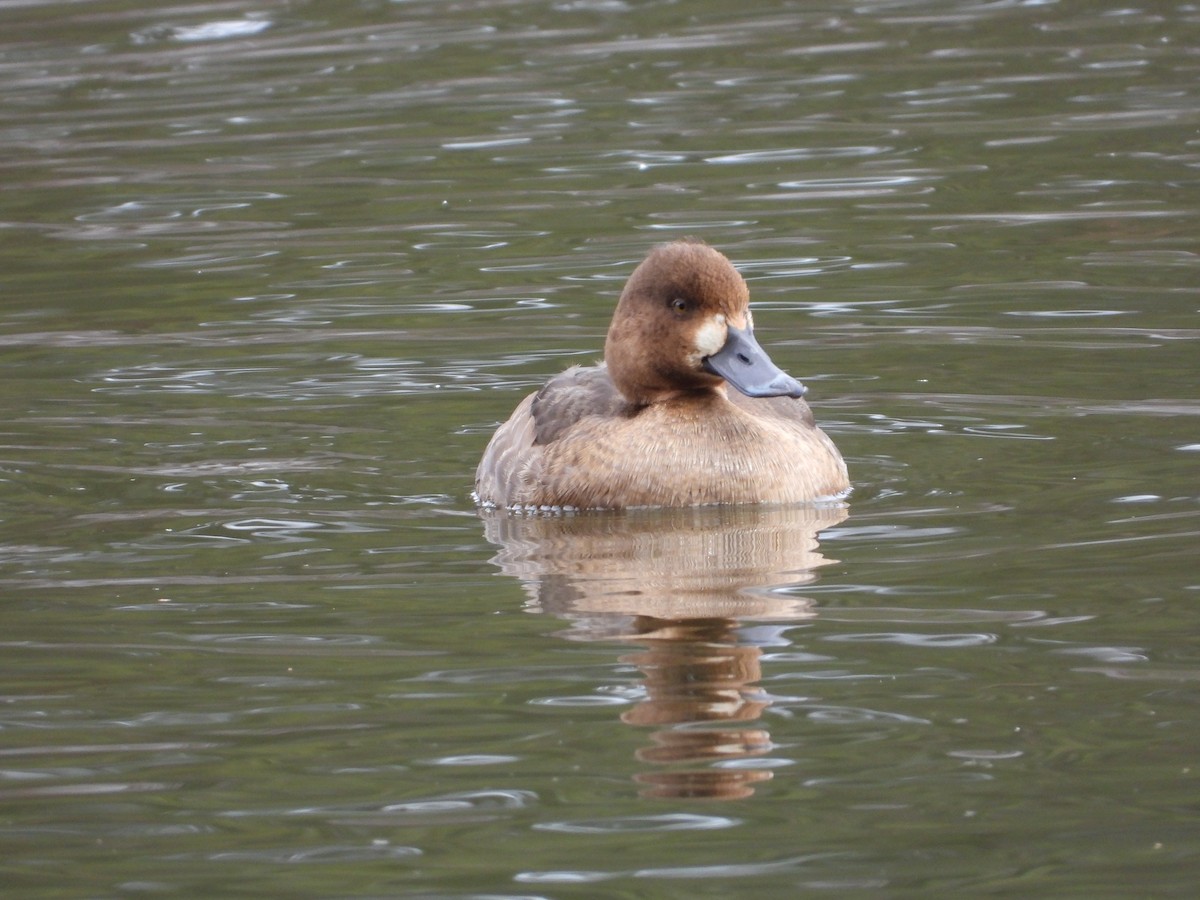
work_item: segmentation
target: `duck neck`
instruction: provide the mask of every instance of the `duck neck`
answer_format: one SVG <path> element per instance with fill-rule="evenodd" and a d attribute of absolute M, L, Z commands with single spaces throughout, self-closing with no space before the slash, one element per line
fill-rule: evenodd
<path fill-rule="evenodd" d="M 682 372 L 665 370 L 635 352 L 618 338 L 614 340 L 611 331 L 605 349 L 605 364 L 615 387 L 631 406 L 638 408 L 683 399 L 694 399 L 724 397 L 725 382 L 717 376 L 704 372 Z"/>

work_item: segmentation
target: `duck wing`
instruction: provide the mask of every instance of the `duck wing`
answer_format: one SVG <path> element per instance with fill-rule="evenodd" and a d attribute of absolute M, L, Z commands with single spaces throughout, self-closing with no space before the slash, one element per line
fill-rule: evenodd
<path fill-rule="evenodd" d="M 623 415 L 628 405 L 617 391 L 604 365 L 590 367 L 573 367 L 554 377 L 535 393 L 525 397 L 508 420 L 496 430 L 476 471 L 476 499 L 480 503 L 505 507 L 530 503 L 539 493 L 544 471 L 545 455 L 550 446 L 575 424 L 588 417 L 607 417 Z"/>
<path fill-rule="evenodd" d="M 616 389 L 605 365 L 601 364 L 589 367 L 573 367 L 552 378 L 534 395 L 531 408 L 534 430 L 534 444 L 544 446 L 554 442 L 562 433 L 585 417 L 597 416 L 603 418 L 619 417 L 627 413 L 628 403 Z"/>

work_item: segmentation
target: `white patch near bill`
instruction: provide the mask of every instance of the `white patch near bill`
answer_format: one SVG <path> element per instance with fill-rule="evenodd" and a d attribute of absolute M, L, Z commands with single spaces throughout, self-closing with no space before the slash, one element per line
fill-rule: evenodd
<path fill-rule="evenodd" d="M 719 351 L 725 344 L 727 337 L 727 328 L 725 316 L 721 314 L 717 314 L 700 326 L 696 331 L 695 342 L 696 349 L 701 357 L 711 356 Z"/>

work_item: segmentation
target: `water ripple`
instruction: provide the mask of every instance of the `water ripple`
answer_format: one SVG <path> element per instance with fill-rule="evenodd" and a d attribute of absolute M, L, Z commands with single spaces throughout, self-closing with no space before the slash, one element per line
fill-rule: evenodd
<path fill-rule="evenodd" d="M 649 833 L 661 833 L 677 831 L 706 831 L 732 828 L 740 824 L 740 820 L 722 816 L 681 813 L 669 813 L 657 815 L 620 817 L 599 820 L 554 821 L 536 823 L 533 830 L 580 834 Z"/>
<path fill-rule="evenodd" d="M 362 863 L 383 860 L 405 860 L 424 855 L 419 847 L 392 844 L 385 839 L 380 838 L 363 845 L 346 845 L 332 844 L 315 848 L 268 848 L 256 850 L 226 851 L 210 854 L 205 858 L 218 862 L 243 862 L 275 864 L 299 864 Z M 173 859 L 182 859 L 177 855 Z"/>
<path fill-rule="evenodd" d="M 894 643 L 910 647 L 931 648 L 951 648 L 974 647 L 995 643 L 998 639 L 997 635 L 986 633 L 964 634 L 929 634 L 898 632 L 881 632 L 877 633 L 843 634 L 824 636 L 824 640 L 837 643 Z"/>

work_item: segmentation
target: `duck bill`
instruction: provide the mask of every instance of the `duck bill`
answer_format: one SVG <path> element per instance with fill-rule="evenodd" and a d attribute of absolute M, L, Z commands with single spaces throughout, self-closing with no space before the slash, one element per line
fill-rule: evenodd
<path fill-rule="evenodd" d="M 785 396 L 799 398 L 806 394 L 806 389 L 800 382 L 777 367 L 756 340 L 750 328 L 741 329 L 729 326 L 725 344 L 718 352 L 705 358 L 702 363 L 705 370 L 724 379 L 745 395 L 751 397 L 768 397 Z"/>

